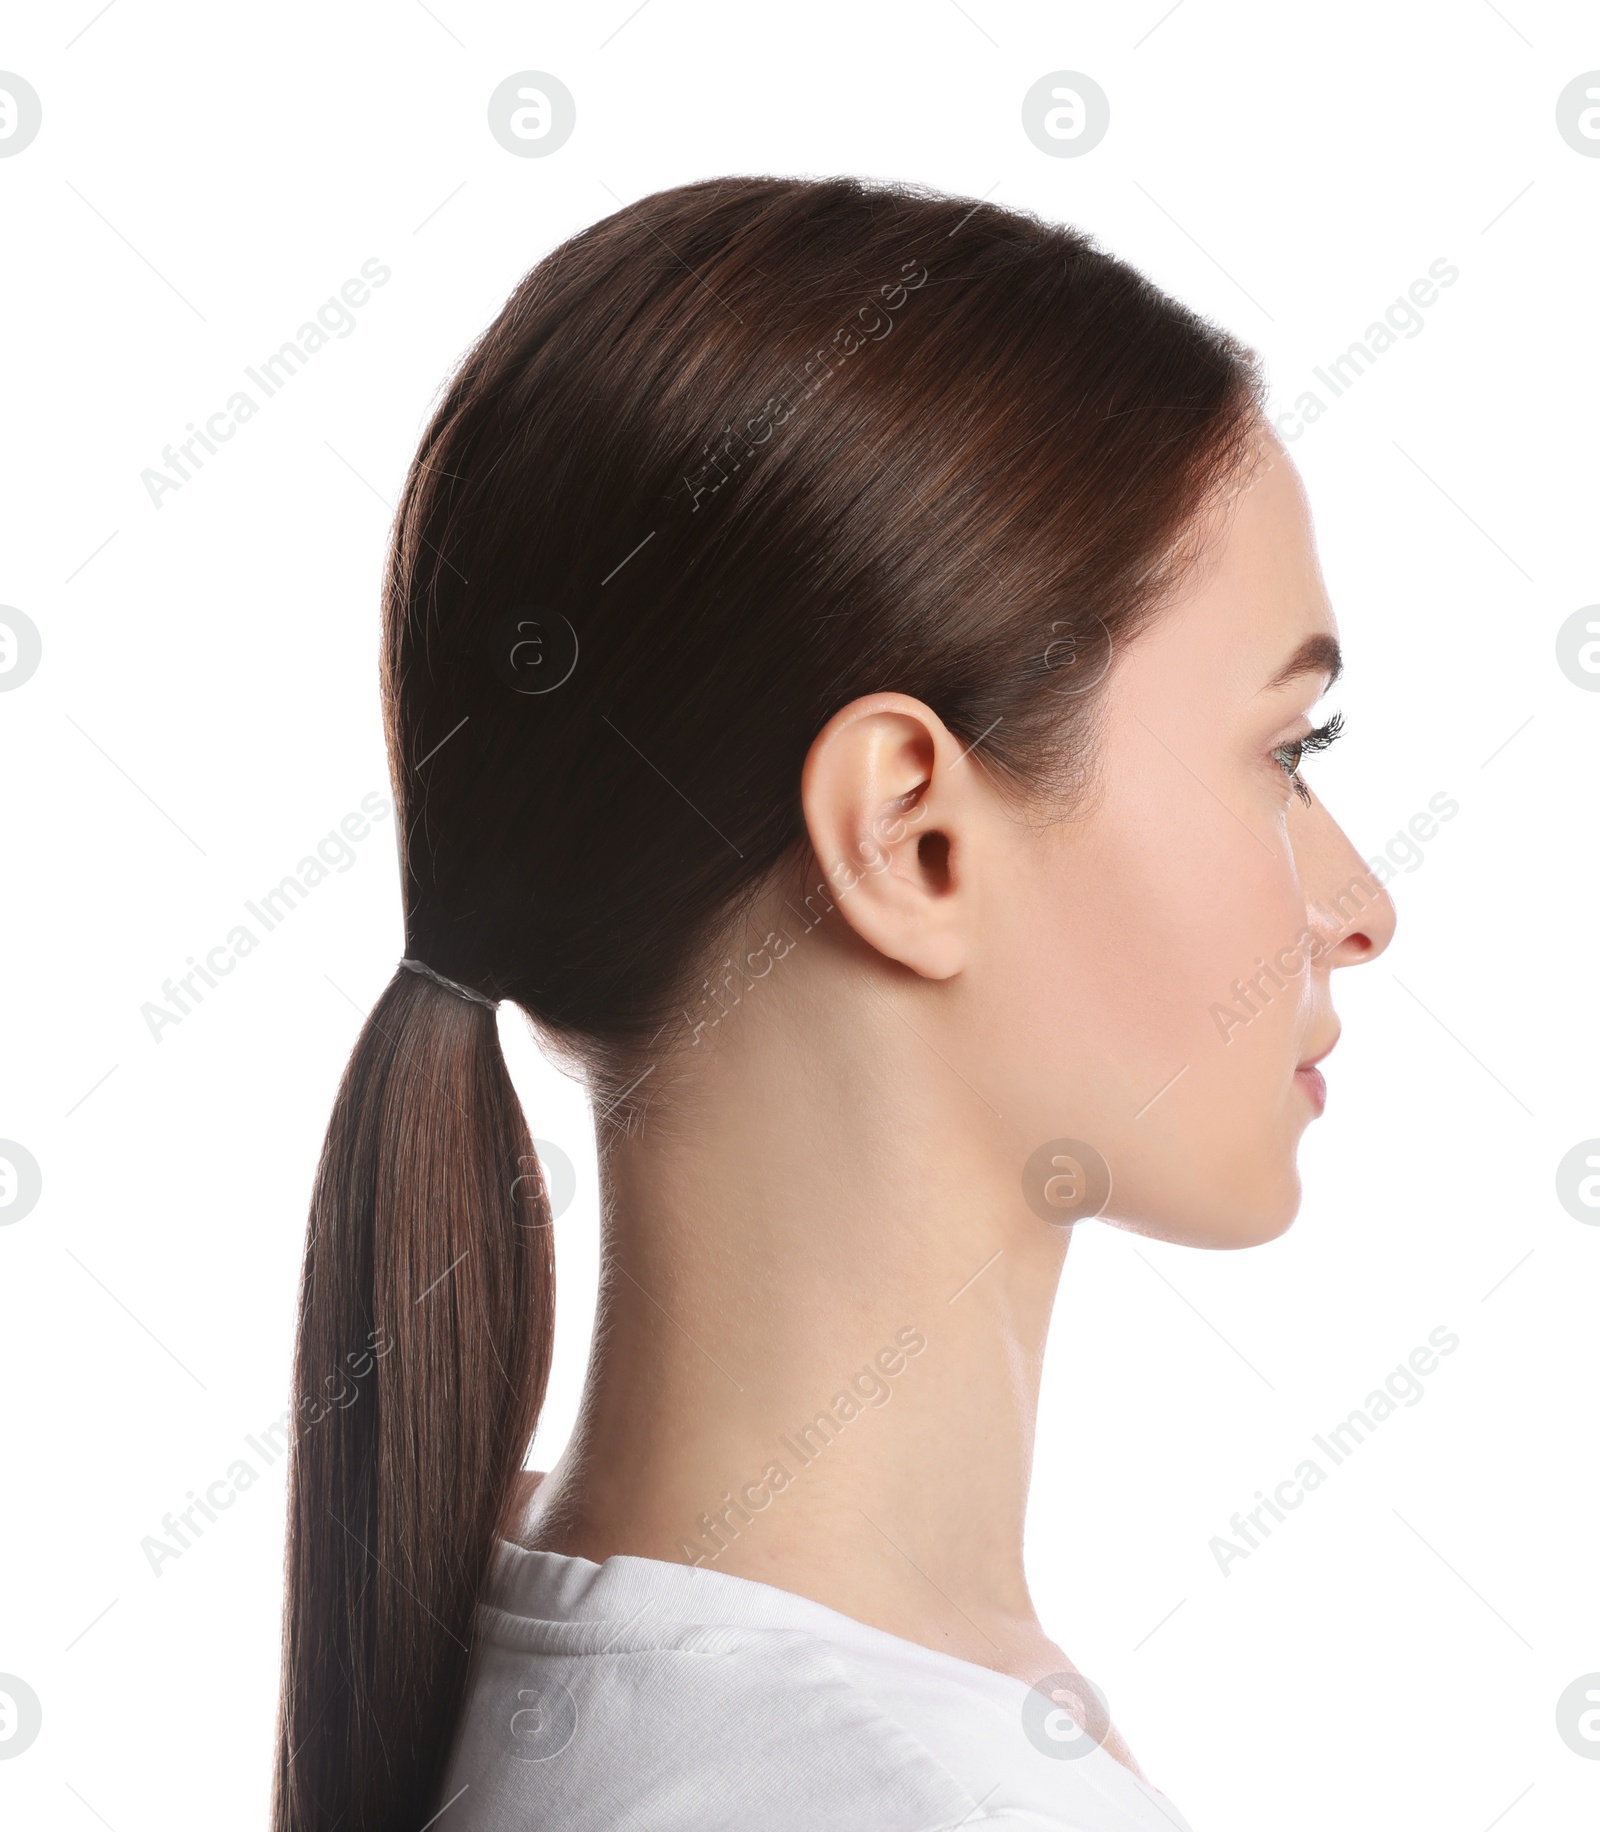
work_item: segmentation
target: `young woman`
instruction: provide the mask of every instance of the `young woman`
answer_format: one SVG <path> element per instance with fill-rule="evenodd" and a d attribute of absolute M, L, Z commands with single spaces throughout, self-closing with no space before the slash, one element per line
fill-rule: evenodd
<path fill-rule="evenodd" d="M 1075 232 L 990 205 L 850 180 L 725 179 L 656 194 L 573 237 L 528 274 L 457 373 L 422 442 L 400 506 L 386 591 L 385 710 L 402 854 L 407 953 L 365 1024 L 337 1099 L 312 1202 L 299 1339 L 278 1832 L 509 1828 L 919 1832 L 964 1825 L 1164 1832 L 1181 1817 L 1140 1775 L 1093 1688 L 1035 1619 L 1021 1546 L 1043 1346 L 1073 1224 L 1093 1214 L 1170 1242 L 1241 1247 L 1279 1235 L 1297 1210 L 1296 1141 L 1325 1098 L 1317 1063 L 1337 1038 L 1329 978 L 1387 945 L 1393 911 L 1299 770 L 1338 730 L 1308 716 L 1340 665 L 1299 481 L 1265 424 L 1251 355 Z M 511 1001 L 592 1090 L 603 1190 L 603 1295 L 578 1429 L 547 1477 L 521 1476 L 549 1365 L 553 1243 L 548 1194 L 497 1043 L 496 1002 Z"/>

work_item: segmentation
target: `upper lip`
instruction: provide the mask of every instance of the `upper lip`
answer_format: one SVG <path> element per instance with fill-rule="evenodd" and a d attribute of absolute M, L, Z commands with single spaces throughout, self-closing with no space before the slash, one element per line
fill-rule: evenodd
<path fill-rule="evenodd" d="M 1323 1048 L 1315 1054 L 1305 1059 L 1297 1065 L 1297 1070 L 1312 1067 L 1321 1062 L 1332 1050 L 1339 1040 L 1340 1030 L 1336 1029 L 1333 1036 Z"/>

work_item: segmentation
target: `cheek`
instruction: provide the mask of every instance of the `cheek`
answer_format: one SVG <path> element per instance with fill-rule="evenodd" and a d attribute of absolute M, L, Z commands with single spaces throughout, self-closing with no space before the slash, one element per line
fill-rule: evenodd
<path fill-rule="evenodd" d="M 1234 1000 L 1234 988 L 1262 975 L 1304 931 L 1304 895 L 1287 852 L 1272 850 L 1219 810 L 1220 821 L 1196 822 L 1144 808 L 1135 817 L 1109 822 L 1043 850 L 1023 905 L 1031 933 L 1012 937 L 1011 958 L 1027 964 L 1035 998 L 1054 1023 L 1070 1022 L 1108 1058 L 1123 1058 L 1141 1078 L 1159 1070 L 1154 1086 L 1186 1063 L 1220 1069 L 1223 1034 L 1212 1006 Z M 1267 1029 L 1278 1029 L 1299 1003 L 1299 988 L 1310 976 L 1279 971 L 1264 981 L 1272 997 L 1255 999 Z"/>
<path fill-rule="evenodd" d="M 1027 1137 L 1088 1139 L 1113 1165 L 1121 1202 L 1156 1225 L 1221 1240 L 1234 1222 L 1270 1231 L 1286 1222 L 1294 1205 L 1293 1148 L 1303 1117 L 1291 1080 L 1313 982 L 1303 965 L 1272 971 L 1306 927 L 1304 895 L 1287 852 L 1269 850 L 1225 814 L 1206 826 L 1141 810 L 1127 819 L 1060 831 L 1038 845 L 988 929 L 980 997 L 967 1035 L 983 1060 L 984 1088 Z"/>

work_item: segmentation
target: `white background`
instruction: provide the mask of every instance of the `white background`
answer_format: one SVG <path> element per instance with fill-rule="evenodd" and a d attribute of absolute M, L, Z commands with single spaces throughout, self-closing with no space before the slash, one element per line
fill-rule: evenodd
<path fill-rule="evenodd" d="M 524 271 L 571 231 L 656 188 L 721 172 L 852 173 L 909 179 L 1071 220 L 1262 351 L 1282 407 L 1441 256 L 1461 277 L 1290 449 L 1307 476 L 1348 657 L 1345 743 L 1314 766 L 1320 791 L 1369 855 L 1443 791 L 1461 806 L 1394 884 L 1401 924 L 1389 955 L 1337 987 L 1345 1027 L 1326 1117 L 1306 1138 L 1304 1211 L 1283 1240 L 1243 1255 L 1190 1253 L 1087 1227 L 1071 1256 L 1048 1367 L 1029 1560 L 1042 1619 L 1104 1691 L 1137 1756 L 1200 1832 L 1578 1828 L 1600 1820 L 1600 1769 L 1557 1737 L 1556 1698 L 1600 1664 L 1595 1477 L 1599 1236 L 1555 1200 L 1556 1163 L 1600 1127 L 1593 1061 L 1597 697 L 1556 667 L 1556 629 L 1594 601 L 1599 167 L 1556 133 L 1557 93 L 1600 62 L 1600 16 L 1553 0 L 1313 4 L 1233 0 L 1032 6 L 995 0 L 757 6 L 674 0 L 563 8 L 456 0 L 258 6 L 11 5 L 0 54 L 43 98 L 42 133 L 0 168 L 5 374 L 0 595 L 42 630 L 43 665 L 0 703 L 7 928 L 0 1128 L 43 1166 L 42 1200 L 0 1234 L 5 1454 L 0 1662 L 43 1700 L 39 1740 L 0 1770 L 0 1821 L 19 1828 L 259 1827 L 265 1818 L 277 1667 L 282 1460 L 158 1577 L 140 1545 L 284 1411 L 307 1190 L 338 1073 L 401 947 L 391 822 L 159 1044 L 139 1011 L 385 778 L 375 678 L 378 585 L 391 504 L 438 384 Z M 572 1420 L 594 1291 L 595 1179 L 585 1106 L 505 1013 L 502 1028 L 533 1128 L 578 1165 L 579 1195 L 559 1225 L 562 1289 L 555 1379 L 536 1461 L 548 1467 Z M 1223 1575 L 1207 1545 L 1440 1324 L 1461 1346 L 1268 1542 Z M 201 473 L 154 508 L 139 478 L 372 256 L 394 276 Z M 555 72 L 577 98 L 577 131 L 549 158 L 513 158 L 486 129 L 489 92 L 527 69 Z M 1054 70 L 1089 72 L 1110 96 L 1110 133 L 1085 157 L 1048 158 L 1021 131 L 1023 94 Z"/>

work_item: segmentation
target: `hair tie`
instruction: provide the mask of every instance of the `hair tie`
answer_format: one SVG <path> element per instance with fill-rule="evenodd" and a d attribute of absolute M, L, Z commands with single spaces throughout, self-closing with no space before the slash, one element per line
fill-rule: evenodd
<path fill-rule="evenodd" d="M 487 1007 L 492 1010 L 497 1009 L 500 1002 L 441 974 L 422 961 L 411 958 L 402 958 L 397 965 L 431 981 L 446 990 L 462 998 Z"/>

